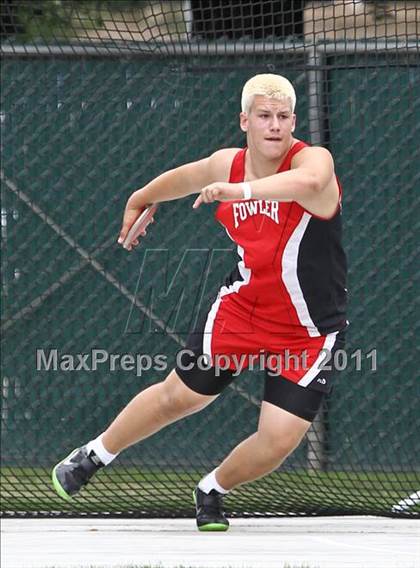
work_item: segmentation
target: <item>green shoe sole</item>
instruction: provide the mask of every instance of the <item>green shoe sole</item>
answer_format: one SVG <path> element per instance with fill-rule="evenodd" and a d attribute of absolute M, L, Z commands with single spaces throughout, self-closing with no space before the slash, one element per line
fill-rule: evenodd
<path fill-rule="evenodd" d="M 65 500 L 69 502 L 73 500 L 71 496 L 67 494 L 59 482 L 56 475 L 56 468 L 61 464 L 57 464 L 52 471 L 52 480 L 53 486 L 58 495 Z"/>
<path fill-rule="evenodd" d="M 211 523 L 201 526 L 198 527 L 198 530 L 202 532 L 223 532 L 228 530 L 229 526 L 229 525 L 220 524 L 216 523 Z"/>

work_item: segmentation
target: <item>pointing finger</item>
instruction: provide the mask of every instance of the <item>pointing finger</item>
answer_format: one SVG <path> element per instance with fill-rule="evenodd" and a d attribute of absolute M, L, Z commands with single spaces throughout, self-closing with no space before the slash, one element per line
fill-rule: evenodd
<path fill-rule="evenodd" d="M 199 207 L 203 201 L 202 195 L 200 194 L 196 199 L 193 205 L 194 210 L 195 209 Z"/>

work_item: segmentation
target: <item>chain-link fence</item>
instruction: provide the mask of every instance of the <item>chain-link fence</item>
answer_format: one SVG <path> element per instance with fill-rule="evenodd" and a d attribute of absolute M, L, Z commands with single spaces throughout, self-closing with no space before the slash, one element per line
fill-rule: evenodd
<path fill-rule="evenodd" d="M 235 490 L 225 501 L 230 514 L 245 515 L 359 513 L 417 515 L 420 485 L 417 338 L 418 238 L 420 103 L 419 42 L 420 9 L 415 2 L 294 2 L 185 2 L 9 2 L 2 3 L 2 198 L 1 221 L 2 249 L 2 509 L 4 514 L 122 514 L 136 516 L 192 515 L 191 490 L 201 475 L 217 464 L 235 444 L 255 430 L 261 397 L 261 373 L 243 373 L 211 407 L 168 428 L 127 451 L 98 477 L 71 506 L 58 499 L 50 486 L 50 467 L 71 449 L 99 434 L 137 391 L 165 377 L 196 318 L 236 262 L 236 254 L 208 209 L 192 211 L 190 198 L 161 204 L 153 229 L 137 252 L 128 254 L 115 244 L 124 206 L 129 193 L 167 169 L 208 155 L 219 147 L 242 146 L 245 141 L 237 123 L 242 84 L 256 72 L 275 72 L 288 76 L 297 90 L 297 137 L 332 149 L 343 188 L 345 244 L 349 261 L 350 323 L 343 373 L 304 443 L 279 470 L 262 480 Z M 122 355 L 133 356 L 134 365 L 122 364 Z"/>

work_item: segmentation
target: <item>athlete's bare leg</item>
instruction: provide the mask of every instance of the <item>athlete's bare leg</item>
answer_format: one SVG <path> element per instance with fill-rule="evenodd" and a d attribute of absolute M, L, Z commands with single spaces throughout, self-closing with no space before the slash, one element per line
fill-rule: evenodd
<path fill-rule="evenodd" d="M 278 467 L 294 449 L 298 446 L 311 424 L 310 422 L 296 416 L 270 403 L 263 401 L 261 409 L 258 431 L 237 445 L 217 469 L 216 474 L 217 481 L 224 489 L 229 490 L 239 485 L 259 478 L 269 473 Z"/>
<path fill-rule="evenodd" d="M 153 385 L 138 394 L 131 401 L 120 413 L 104 433 L 102 437 L 102 443 L 108 452 L 115 454 L 137 442 L 146 438 L 158 431 L 167 425 L 204 408 L 217 397 L 198 394 L 185 385 L 174 369 L 164 381 Z"/>

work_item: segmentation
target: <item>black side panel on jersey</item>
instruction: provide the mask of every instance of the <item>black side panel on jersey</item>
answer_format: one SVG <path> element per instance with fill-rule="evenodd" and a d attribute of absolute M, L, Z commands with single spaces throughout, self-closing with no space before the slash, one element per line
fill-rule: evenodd
<path fill-rule="evenodd" d="M 312 217 L 309 222 L 299 248 L 297 275 L 311 318 L 321 334 L 325 334 L 346 328 L 346 306 L 347 302 L 346 283 L 347 265 L 345 253 L 342 246 L 342 234 L 341 215 L 339 211 L 332 219 L 327 221 Z"/>
<path fill-rule="evenodd" d="M 224 281 L 224 285 L 227 287 L 231 286 L 234 282 L 243 282 L 244 280 L 239 270 L 238 266 L 237 264 L 229 275 L 225 277 Z"/>

